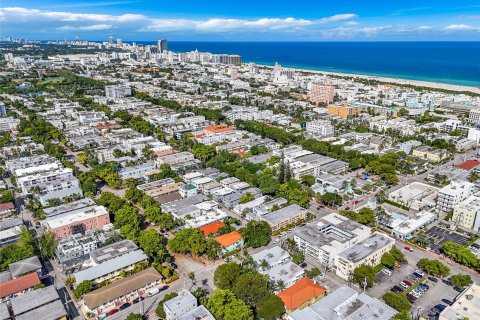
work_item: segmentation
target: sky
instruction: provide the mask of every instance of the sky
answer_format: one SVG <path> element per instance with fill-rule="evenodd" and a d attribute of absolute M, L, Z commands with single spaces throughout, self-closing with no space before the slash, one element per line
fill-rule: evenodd
<path fill-rule="evenodd" d="M 55 40 L 74 39 L 106 41 L 110 35 L 128 41 L 154 40 L 164 38 L 173 41 L 396 41 L 480 41 L 480 2 L 476 0 L 328 0 L 239 0 L 235 1 L 215 0 L 69 0 L 0 0 L 0 38 L 6 36 L 36 40 Z"/>

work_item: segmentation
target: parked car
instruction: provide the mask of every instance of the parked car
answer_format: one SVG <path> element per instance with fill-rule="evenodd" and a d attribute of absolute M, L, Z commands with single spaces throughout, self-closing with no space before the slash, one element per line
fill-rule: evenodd
<path fill-rule="evenodd" d="M 427 289 L 427 291 L 430 287 L 426 284 L 423 283 L 419 285 L 419 287 L 423 287 Z"/>
<path fill-rule="evenodd" d="M 400 286 L 397 285 L 391 288 L 392 293 L 393 292 L 398 293 L 402 293 L 404 292 L 404 288 L 403 290 Z"/>
<path fill-rule="evenodd" d="M 452 283 L 450 279 L 449 278 L 447 279 L 442 279 L 442 282 L 446 284 L 447 285 L 452 286 Z"/>
<path fill-rule="evenodd" d="M 446 304 L 446 305 L 450 305 L 449 306 L 453 304 L 453 302 L 447 299 L 442 299 L 442 302 Z"/>
<path fill-rule="evenodd" d="M 433 311 L 433 312 L 438 314 L 441 313 L 446 307 L 446 306 L 442 304 L 439 304 L 435 306 L 430 310 Z"/>
<path fill-rule="evenodd" d="M 436 283 L 437 281 L 438 283 L 438 279 L 434 277 L 430 276 L 427 278 L 431 281 Z"/>
<path fill-rule="evenodd" d="M 411 288 L 412 284 L 411 282 L 407 280 L 403 280 L 403 284 L 404 282 L 407 286 L 408 285 L 409 288 L 410 286 Z"/>
<path fill-rule="evenodd" d="M 114 309 L 110 310 L 107 314 L 107 316 L 110 316 L 117 313 L 118 311 L 119 313 L 119 309 Z"/>
<path fill-rule="evenodd" d="M 399 282 L 401 283 L 399 285 L 404 288 L 407 289 L 409 288 L 409 286 L 403 282 Z"/>
<path fill-rule="evenodd" d="M 458 287 L 454 287 L 453 289 L 458 292 L 460 293 L 463 292 L 463 289 Z"/>
<path fill-rule="evenodd" d="M 139 302 L 144 300 L 144 297 L 139 297 L 137 298 L 132 301 L 134 305 L 135 304 Z"/>
<path fill-rule="evenodd" d="M 408 251 L 413 252 L 414 250 L 410 247 L 408 246 L 407 245 L 404 249 Z"/>
<path fill-rule="evenodd" d="M 407 293 L 407 299 L 412 303 L 414 303 L 417 299 L 417 298 L 413 296 L 413 295 L 409 293 L 408 295 Z"/>
<path fill-rule="evenodd" d="M 119 308 L 119 310 L 123 310 L 131 306 L 131 304 L 129 303 L 126 303 L 122 304 Z"/>
<path fill-rule="evenodd" d="M 392 271 L 386 268 L 383 268 L 382 270 L 382 274 L 383 273 L 387 275 L 390 276 L 392 275 Z"/>

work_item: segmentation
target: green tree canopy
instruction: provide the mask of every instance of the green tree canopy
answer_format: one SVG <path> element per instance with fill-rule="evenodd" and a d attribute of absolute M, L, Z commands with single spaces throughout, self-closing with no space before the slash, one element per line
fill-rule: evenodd
<path fill-rule="evenodd" d="M 229 320 L 253 320 L 253 314 L 251 309 L 241 300 L 235 297 L 235 295 L 229 290 L 216 290 L 209 299 L 206 305 L 206 307 L 213 315 L 216 319 Z"/>
<path fill-rule="evenodd" d="M 411 304 L 404 294 L 391 292 L 387 292 L 383 297 L 383 299 L 387 305 L 388 305 L 396 310 L 400 312 L 404 311 L 409 312 L 411 308 Z"/>
<path fill-rule="evenodd" d="M 372 287 L 374 283 L 376 276 L 376 274 L 373 268 L 373 267 L 366 265 L 362 265 L 354 269 L 353 276 L 353 282 L 359 284 L 362 288 L 366 278 L 367 287 Z"/>
<path fill-rule="evenodd" d="M 459 288 L 463 288 L 473 283 L 473 282 L 470 275 L 458 274 L 457 274 L 450 277 L 451 281 L 454 286 Z"/>
<path fill-rule="evenodd" d="M 271 237 L 272 231 L 270 225 L 265 221 L 257 221 L 253 220 L 248 222 L 245 228 L 240 229 L 240 233 L 241 233 L 245 241 L 246 246 L 255 248 L 267 245 L 271 241 Z"/>
<path fill-rule="evenodd" d="M 285 309 L 283 301 L 277 296 L 273 294 L 270 294 L 259 303 L 256 314 L 258 318 L 267 319 L 276 319 L 281 317 L 285 313 Z"/>
<path fill-rule="evenodd" d="M 240 265 L 234 262 L 228 262 L 228 263 L 220 265 L 216 270 L 214 274 L 214 278 L 213 279 L 215 286 L 221 289 L 232 289 L 240 275 L 242 274 L 242 269 Z"/>

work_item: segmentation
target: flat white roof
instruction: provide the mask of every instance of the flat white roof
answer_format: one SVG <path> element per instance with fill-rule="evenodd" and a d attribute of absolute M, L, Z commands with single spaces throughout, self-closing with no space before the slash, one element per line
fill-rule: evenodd
<path fill-rule="evenodd" d="M 51 229 L 55 229 L 60 227 L 85 220 L 94 217 L 98 217 L 103 215 L 108 214 L 108 212 L 105 207 L 97 205 L 94 205 L 87 207 L 76 210 L 48 218 L 41 222 L 42 225 L 48 225 Z"/>

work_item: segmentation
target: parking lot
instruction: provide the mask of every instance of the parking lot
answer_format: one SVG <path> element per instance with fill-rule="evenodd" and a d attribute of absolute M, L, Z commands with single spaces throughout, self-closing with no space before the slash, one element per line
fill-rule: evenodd
<path fill-rule="evenodd" d="M 435 226 L 426 231 L 425 236 L 429 242 L 432 249 L 435 252 L 441 248 L 445 242 L 450 242 L 448 241 L 454 242 L 460 244 L 466 244 L 469 240 L 469 238 L 465 236 L 454 231 L 449 230 L 438 226 Z"/>
<path fill-rule="evenodd" d="M 432 313 L 431 310 L 435 305 L 441 304 L 446 305 L 446 304 L 442 302 L 442 299 L 446 299 L 453 302 L 458 294 L 452 287 L 445 284 L 440 280 L 436 283 L 427 279 L 424 283 L 428 285 L 430 288 L 425 294 L 416 300 L 412 307 L 412 311 L 416 314 L 423 315 L 428 320 L 427 314 Z"/>
<path fill-rule="evenodd" d="M 381 298 L 386 292 L 389 292 L 392 287 L 398 284 L 408 276 L 412 274 L 416 269 L 412 266 L 407 264 L 403 264 L 400 268 L 394 268 L 391 277 L 381 272 L 377 274 L 377 279 L 375 285 L 367 290 L 367 293 L 372 296 L 377 298 Z"/>

